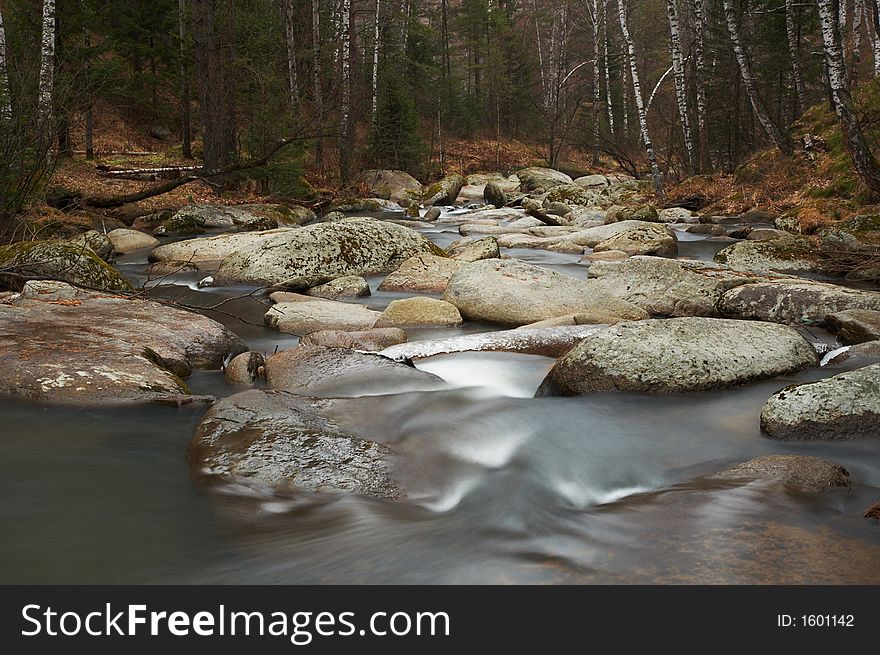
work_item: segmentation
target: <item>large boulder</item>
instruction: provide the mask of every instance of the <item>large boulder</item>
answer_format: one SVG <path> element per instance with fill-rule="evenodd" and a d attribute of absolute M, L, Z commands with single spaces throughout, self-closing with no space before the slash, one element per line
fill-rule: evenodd
<path fill-rule="evenodd" d="M 699 224 L 699 216 L 692 213 L 691 210 L 681 207 L 672 207 L 663 209 L 658 212 L 657 220 L 664 223 L 686 223 Z"/>
<path fill-rule="evenodd" d="M 662 224 L 645 223 L 639 226 L 629 228 L 593 246 L 595 252 L 612 251 L 620 251 L 630 255 L 654 255 L 660 257 L 676 257 L 678 253 L 678 242 L 674 231 Z"/>
<path fill-rule="evenodd" d="M 606 223 L 612 223 L 624 221 L 658 222 L 660 220 L 656 208 L 648 204 L 640 204 L 642 205 L 624 206 L 614 206 L 609 208 L 606 214 Z"/>
<path fill-rule="evenodd" d="M 383 291 L 424 292 L 435 292 L 440 293 L 445 290 L 452 275 L 457 271 L 461 264 L 456 260 L 426 253 L 422 253 L 405 260 L 398 269 L 388 274 L 378 288 Z"/>
<path fill-rule="evenodd" d="M 188 234 L 187 230 L 180 228 L 191 225 L 201 228 L 222 229 L 242 231 L 258 231 L 272 229 L 285 225 L 300 225 L 314 218 L 314 213 L 301 207 L 294 210 L 278 204 L 260 204 L 231 205 L 198 204 L 185 206 L 174 213 L 172 217 L 165 222 L 159 234 Z M 199 233 L 196 228 L 193 233 Z"/>
<path fill-rule="evenodd" d="M 880 364 L 874 364 L 815 382 L 786 387 L 770 398 L 761 411 L 761 430 L 771 437 L 784 440 L 830 440 L 872 437 L 880 437 Z"/>
<path fill-rule="evenodd" d="M 673 393 L 722 388 L 793 372 L 818 363 L 815 349 L 794 328 L 768 323 L 697 317 L 650 320 L 618 324 L 585 339 L 556 363 L 538 389 L 538 396 L 576 395 L 610 391 L 653 393 Z"/>
<path fill-rule="evenodd" d="M 247 349 L 241 339 L 220 324 L 201 315 L 142 299 L 87 292 L 59 282 L 40 282 L 34 294 L 28 289 L 11 304 L 0 304 L 0 393 L 42 401 L 91 404 L 105 404 L 172 399 L 185 403 L 193 397 L 183 380 L 195 368 L 219 369 L 228 358 Z"/>
<path fill-rule="evenodd" d="M 118 228 L 108 233 L 107 237 L 113 245 L 117 253 L 124 254 L 153 248 L 159 245 L 159 240 L 148 234 L 135 230 L 124 228 Z"/>
<path fill-rule="evenodd" d="M 5 273 L 16 275 L 15 280 L 41 278 L 49 278 L 95 289 L 114 290 L 128 290 L 132 288 L 128 281 L 102 259 L 90 248 L 84 244 L 76 244 L 68 242 L 32 241 L 18 242 L 0 247 L 0 287 Z"/>
<path fill-rule="evenodd" d="M 215 270 L 226 257 L 240 250 L 246 250 L 263 242 L 272 241 L 277 237 L 289 234 L 299 230 L 295 228 L 280 228 L 275 230 L 222 234 L 177 241 L 159 246 L 151 251 L 149 255 L 149 261 L 154 262 L 170 261 L 175 262 L 186 262 L 194 265 L 200 270 Z"/>
<path fill-rule="evenodd" d="M 567 241 L 586 247 L 592 248 L 603 242 L 634 229 L 639 229 L 647 233 L 653 233 L 655 229 L 657 237 L 665 240 L 667 235 L 665 226 L 643 221 L 627 220 L 599 226 L 578 229 L 564 237 Z"/>
<path fill-rule="evenodd" d="M 392 200 L 396 202 L 405 199 L 418 199 L 422 192 L 422 184 L 412 176 L 404 171 L 383 169 L 366 170 L 358 177 L 358 181 L 365 185 L 372 197 Z"/>
<path fill-rule="evenodd" d="M 448 175 L 437 182 L 425 188 L 423 191 L 422 201 L 425 206 L 440 205 L 453 205 L 462 188 L 466 183 L 465 178 L 457 174 Z"/>
<path fill-rule="evenodd" d="M 464 238 L 450 245 L 446 248 L 446 252 L 455 260 L 459 262 L 471 262 L 485 259 L 500 258 L 499 244 L 496 238 L 491 236 L 480 238 Z"/>
<path fill-rule="evenodd" d="M 740 241 L 719 251 L 715 256 L 715 261 L 737 270 L 758 273 L 766 273 L 774 271 L 807 271 L 816 269 L 816 261 L 813 254 L 814 246 L 809 238 L 790 235 L 765 241 L 751 240 Z"/>
<path fill-rule="evenodd" d="M 568 314 L 581 314 L 594 316 L 596 324 L 646 318 L 648 313 L 632 304 L 618 299 L 594 285 L 551 270 L 513 260 L 489 259 L 465 264 L 452 276 L 442 298 L 457 307 L 465 319 L 479 322 L 518 326 Z"/>
<path fill-rule="evenodd" d="M 497 208 L 503 207 L 508 203 L 507 195 L 503 187 L 497 181 L 491 181 L 485 184 L 483 198 L 486 203 L 494 206 Z"/>
<path fill-rule="evenodd" d="M 718 316 L 716 305 L 724 293 L 741 285 L 766 279 L 745 273 L 734 271 L 725 266 L 702 261 L 678 260 L 659 257 L 636 256 L 622 261 L 594 261 L 589 268 L 589 277 L 595 279 L 597 284 L 613 295 L 641 307 L 654 316 Z"/>
<path fill-rule="evenodd" d="M 264 317 L 265 323 L 281 332 L 302 336 L 316 331 L 328 329 L 341 330 L 365 330 L 373 327 L 380 314 L 362 305 L 321 299 L 316 299 L 311 301 L 280 302 L 272 306 Z"/>
<path fill-rule="evenodd" d="M 411 298 L 392 300 L 376 322 L 376 327 L 432 326 L 460 326 L 464 322 L 456 306 L 442 300 L 424 297 Z"/>
<path fill-rule="evenodd" d="M 68 243 L 81 248 L 85 247 L 89 248 L 103 260 L 107 262 L 111 262 L 117 253 L 112 241 L 104 234 L 95 230 L 90 230 L 77 237 L 69 240 Z"/>
<path fill-rule="evenodd" d="M 304 345 L 340 348 L 371 352 L 378 352 L 395 345 L 407 342 L 407 334 L 400 328 L 389 327 L 387 328 L 375 328 L 359 331 L 323 330 L 311 333 L 302 338 L 300 343 Z"/>
<path fill-rule="evenodd" d="M 770 281 L 740 286 L 724 293 L 718 304 L 719 311 L 725 316 L 793 324 L 824 322 L 827 316 L 848 309 L 880 310 L 880 293 L 805 280 L 801 281 Z"/>
<path fill-rule="evenodd" d="M 553 169 L 541 167 L 530 167 L 517 171 L 515 174 L 520 181 L 522 191 L 527 192 L 533 191 L 537 189 L 549 190 L 555 186 L 572 184 L 572 178 L 564 173 Z"/>
<path fill-rule="evenodd" d="M 557 202 L 564 203 L 568 205 L 576 205 L 585 206 L 599 204 L 599 199 L 596 193 L 585 189 L 578 185 L 572 183 L 570 184 L 562 184 L 554 186 L 549 190 L 544 200 L 544 208 L 549 207 L 552 203 Z"/>
<path fill-rule="evenodd" d="M 444 254 L 441 250 L 416 231 L 396 224 L 365 218 L 351 218 L 331 223 L 321 223 L 289 231 L 230 254 L 223 260 L 216 276 L 218 282 L 246 282 L 260 284 L 274 284 L 301 275 L 367 275 L 387 272 L 395 269 L 406 259 L 420 253 Z"/>
<path fill-rule="evenodd" d="M 873 250 L 880 245 L 880 214 L 870 214 L 868 215 L 858 215 L 832 225 L 819 231 L 818 235 L 821 243 L 827 247 L 846 250 Z"/>
<path fill-rule="evenodd" d="M 341 348 L 301 345 L 295 348 L 278 352 L 267 359 L 265 367 L 268 384 L 273 388 L 315 396 L 352 396 L 392 394 L 407 391 L 440 389 L 444 384 L 441 378 L 403 363 L 393 361 L 380 355 Z"/>
<path fill-rule="evenodd" d="M 776 455 L 762 456 L 736 465 L 711 477 L 723 479 L 751 479 L 768 480 L 780 483 L 802 493 L 819 493 L 836 488 L 848 488 L 853 484 L 849 472 L 840 464 L 812 456 L 784 455 Z"/>
<path fill-rule="evenodd" d="M 345 411 L 350 401 L 305 398 L 281 391 L 248 390 L 224 399 L 207 410 L 189 447 L 189 459 L 194 470 L 205 482 L 232 483 L 274 492 L 320 492 L 357 494 L 393 500 L 403 494 L 391 477 L 393 454 L 390 448 L 369 438 L 358 423 L 356 413 Z"/>
<path fill-rule="evenodd" d="M 609 180 L 604 175 L 598 174 L 593 174 L 591 175 L 582 176 L 573 180 L 573 184 L 577 185 L 585 189 L 596 191 L 602 191 L 608 188 L 610 184 Z"/>
<path fill-rule="evenodd" d="M 828 315 L 826 320 L 836 332 L 841 343 L 848 345 L 857 344 L 871 341 L 880 340 L 880 311 L 856 309 L 851 309 Z"/>

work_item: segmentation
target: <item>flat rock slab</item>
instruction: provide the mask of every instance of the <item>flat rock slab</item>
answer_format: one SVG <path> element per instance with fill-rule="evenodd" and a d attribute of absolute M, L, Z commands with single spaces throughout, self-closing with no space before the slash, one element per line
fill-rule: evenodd
<path fill-rule="evenodd" d="M 442 379 L 434 375 L 374 353 L 367 353 L 341 348 L 301 345 L 301 346 L 274 354 L 266 360 L 265 369 L 268 382 L 272 388 L 304 394 L 326 396 L 364 396 L 439 389 L 446 386 Z"/>
<path fill-rule="evenodd" d="M 279 228 L 264 231 L 222 234 L 177 241 L 159 246 L 150 252 L 149 261 L 154 262 L 170 261 L 181 262 L 188 262 L 196 266 L 201 270 L 214 270 L 218 268 L 223 259 L 233 253 L 276 238 L 297 230 L 297 228 Z"/>
<path fill-rule="evenodd" d="M 35 298 L 25 294 L 10 304 L 0 304 L 0 393 L 47 402 L 110 404 L 178 398 L 183 401 L 191 393 L 182 379 L 195 368 L 220 369 L 227 358 L 247 350 L 244 342 L 222 325 L 201 315 L 150 301 L 74 290 L 73 298 L 54 300 L 63 290 L 59 289 L 53 294 Z"/>
<path fill-rule="evenodd" d="M 373 327 L 381 314 L 360 304 L 339 302 L 330 300 L 309 298 L 309 300 L 298 300 L 291 302 L 279 302 L 268 310 L 264 317 L 265 324 L 282 332 L 302 336 L 321 330 L 329 329 L 336 330 L 365 330 Z M 272 294 L 271 298 L 281 299 L 290 294 L 280 293 Z"/>
<path fill-rule="evenodd" d="M 726 292 L 718 302 L 720 314 L 731 317 L 793 324 L 823 322 L 831 314 L 851 309 L 880 310 L 880 293 L 843 287 L 831 284 L 808 281 L 774 281 L 744 285 Z"/>
<path fill-rule="evenodd" d="M 345 400 L 305 398 L 281 391 L 250 390 L 223 399 L 210 408 L 203 418 L 189 447 L 189 461 L 204 482 L 239 484 L 279 493 L 309 492 L 364 495 L 387 499 L 400 498 L 403 494 L 392 478 L 393 453 L 390 448 L 364 435 L 353 412 L 345 412 Z"/>
<path fill-rule="evenodd" d="M 815 349 L 794 328 L 768 323 L 695 317 L 687 318 L 655 319 L 612 326 L 585 339 L 556 363 L 538 389 L 537 396 L 566 396 L 612 391 L 648 393 L 673 393 L 723 388 L 792 372 L 818 364 Z"/>
<path fill-rule="evenodd" d="M 716 254 L 715 261 L 729 266 L 734 269 L 756 273 L 766 273 L 774 271 L 808 271 L 816 269 L 816 261 L 813 252 L 815 247 L 811 239 L 792 235 L 765 241 L 742 241 L 731 245 Z"/>
<path fill-rule="evenodd" d="M 843 373 L 815 382 L 786 387 L 770 398 L 761 411 L 761 428 L 770 437 L 785 440 L 835 440 L 874 437 L 880 437 L 880 364 L 875 364 Z"/>
<path fill-rule="evenodd" d="M 379 317 L 376 323 L 376 327 L 434 326 L 448 327 L 462 325 L 463 321 L 458 309 L 453 305 L 442 300 L 424 297 L 414 297 L 391 301 L 385 310 Z"/>

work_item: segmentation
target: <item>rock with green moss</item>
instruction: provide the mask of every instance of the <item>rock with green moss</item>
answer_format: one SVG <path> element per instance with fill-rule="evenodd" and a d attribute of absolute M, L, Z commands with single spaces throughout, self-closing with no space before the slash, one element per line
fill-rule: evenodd
<path fill-rule="evenodd" d="M 296 205 L 287 205 L 263 203 L 236 205 L 234 208 L 241 212 L 246 212 L 258 218 L 274 222 L 280 227 L 301 226 L 314 221 L 317 217 L 314 211 L 307 207 Z M 237 221 L 236 225 L 250 229 L 258 229 L 250 226 L 259 222 L 255 219 L 243 223 Z"/>
<path fill-rule="evenodd" d="M 827 247 L 852 250 L 872 250 L 880 248 L 880 214 L 872 214 L 870 215 L 858 215 L 830 226 L 820 231 L 819 236 L 820 242 Z"/>
<path fill-rule="evenodd" d="M 636 220 L 646 222 L 660 222 L 659 215 L 655 207 L 648 204 L 630 206 L 613 206 L 609 208 L 606 214 L 606 223 L 610 223 L 619 222 L 627 220 Z"/>
<path fill-rule="evenodd" d="M 565 203 L 571 205 L 589 206 L 599 204 L 600 200 L 599 195 L 595 192 L 584 188 L 575 184 L 562 184 L 551 187 L 544 199 L 544 207 L 548 207 L 551 203 L 558 202 Z"/>
<path fill-rule="evenodd" d="M 186 403 L 194 400 L 182 379 L 195 368 L 220 369 L 226 359 L 247 349 L 242 340 L 219 323 L 198 314 L 142 299 L 116 296 L 103 292 L 87 292 L 56 282 L 46 294 L 45 284 L 35 286 L 39 292 L 23 294 L 11 304 L 0 304 L 0 394 L 47 402 L 102 405 L 135 402 L 160 401 Z"/>
<path fill-rule="evenodd" d="M 185 236 L 201 234 L 205 233 L 205 218 L 199 213 L 193 209 L 186 208 L 177 212 L 153 230 L 154 235 L 161 236 Z"/>
<path fill-rule="evenodd" d="M 4 272 L 15 274 L 18 278 L 33 279 L 46 278 L 59 280 L 91 288 L 111 290 L 130 290 L 132 285 L 86 245 L 64 242 L 33 241 L 31 242 L 20 242 L 0 247 L 0 279 Z"/>
<path fill-rule="evenodd" d="M 72 245 L 85 246 L 89 248 L 102 259 L 107 262 L 112 261 L 116 254 L 115 248 L 108 236 L 95 230 L 89 230 L 80 236 L 69 241 Z"/>
<path fill-rule="evenodd" d="M 396 202 L 400 200 L 420 197 L 422 192 L 422 184 L 408 173 L 398 170 L 376 169 L 365 171 L 358 177 L 358 181 L 366 186 L 373 197 L 391 200 Z"/>
<path fill-rule="evenodd" d="M 485 184 L 483 197 L 485 202 L 499 208 L 504 206 L 507 204 L 508 200 L 507 194 L 499 182 L 492 180 Z"/>
<path fill-rule="evenodd" d="M 330 223 L 321 223 L 287 231 L 231 254 L 223 260 L 215 278 L 217 282 L 241 282 L 272 285 L 302 275 L 370 275 L 388 272 L 395 269 L 406 259 L 420 253 L 431 253 L 445 256 L 444 252 L 416 231 L 396 224 L 367 218 L 350 218 Z"/>
<path fill-rule="evenodd" d="M 714 259 L 717 263 L 724 264 L 736 270 L 758 273 L 766 273 L 774 271 L 815 271 L 818 265 L 814 253 L 814 243 L 808 238 L 791 235 L 764 241 L 752 240 L 742 241 L 731 245 L 717 253 Z"/>
<path fill-rule="evenodd" d="M 381 198 L 355 198 L 347 197 L 333 200 L 330 204 L 330 210 L 338 212 L 393 212 L 400 211 L 401 207 L 395 202 Z"/>
<path fill-rule="evenodd" d="M 466 183 L 465 177 L 457 174 L 452 174 L 445 177 L 424 189 L 422 198 L 422 202 L 425 206 L 442 205 L 450 205 L 454 204 L 462 188 Z"/>
<path fill-rule="evenodd" d="M 792 209 L 778 216 L 774 220 L 774 228 L 793 234 L 800 235 L 802 231 L 797 209 Z"/>

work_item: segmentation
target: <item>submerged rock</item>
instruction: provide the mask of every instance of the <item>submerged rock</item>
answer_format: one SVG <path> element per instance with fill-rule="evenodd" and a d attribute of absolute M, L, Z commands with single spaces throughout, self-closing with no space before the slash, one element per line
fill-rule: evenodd
<path fill-rule="evenodd" d="M 465 319 L 473 321 L 518 326 L 568 314 L 593 314 L 596 323 L 606 323 L 618 320 L 638 320 L 647 317 L 647 313 L 630 303 L 617 299 L 598 287 L 552 270 L 512 260 L 491 259 L 465 264 L 451 277 L 443 298 L 457 307 Z"/>
<path fill-rule="evenodd" d="M 0 282 L 3 277 L 3 272 L 16 274 L 20 279 L 49 278 L 96 289 L 115 290 L 128 290 L 132 288 L 128 281 L 86 245 L 67 242 L 32 241 L 14 243 L 0 248 Z"/>
<path fill-rule="evenodd" d="M 437 376 L 373 353 L 360 352 L 343 348 L 301 345 L 295 348 L 278 352 L 267 359 L 265 367 L 268 383 L 272 388 L 316 396 L 324 395 L 345 396 L 380 395 L 409 391 L 438 389 L 444 386 L 443 381 Z"/>
<path fill-rule="evenodd" d="M 843 287 L 836 285 L 803 280 L 805 281 L 777 281 L 759 282 L 738 287 L 724 293 L 718 304 L 719 311 L 726 316 L 744 319 L 752 319 L 793 324 L 823 322 L 831 314 L 851 309 L 880 310 L 880 293 Z"/>
<path fill-rule="evenodd" d="M 357 331 L 323 330 L 311 333 L 302 338 L 300 344 L 314 346 L 323 346 L 333 348 L 343 348 L 371 352 L 378 352 L 390 347 L 407 341 L 407 335 L 401 328 L 388 327 Z"/>
<path fill-rule="evenodd" d="M 852 309 L 831 314 L 826 317 L 829 324 L 837 333 L 839 341 L 847 346 L 876 340 L 880 340 L 880 311 L 872 310 Z"/>
<path fill-rule="evenodd" d="M 761 429 L 770 437 L 785 440 L 832 440 L 871 437 L 880 437 L 880 364 L 874 364 L 815 382 L 786 387 L 770 398 L 761 411 Z"/>
<path fill-rule="evenodd" d="M 195 313 L 140 299 L 85 292 L 70 287 L 65 294 L 61 283 L 56 283 L 53 294 L 24 294 L 11 304 L 0 304 L 0 393 L 48 402 L 95 404 L 172 400 L 183 402 L 193 400 L 183 379 L 195 368 L 220 369 L 225 359 L 247 350 L 242 340 L 219 323 Z"/>
<path fill-rule="evenodd" d="M 693 317 L 650 320 L 618 324 L 585 339 L 557 362 L 539 387 L 537 396 L 576 395 L 612 391 L 651 393 L 671 393 L 722 388 L 789 373 L 817 364 L 816 351 L 794 328 L 769 323 Z"/>
<path fill-rule="evenodd" d="M 315 299 L 310 301 L 279 302 L 269 309 L 263 318 L 266 324 L 282 332 L 302 336 L 324 329 L 361 330 L 372 328 L 381 314 L 362 305 L 321 299 Z"/>
<path fill-rule="evenodd" d="M 424 297 L 392 300 L 376 322 L 376 327 L 429 326 L 460 326 L 463 322 L 461 314 L 455 306 L 442 300 Z"/>
<path fill-rule="evenodd" d="M 461 265 L 458 261 L 448 258 L 426 253 L 422 253 L 405 260 L 398 269 L 389 273 L 379 286 L 380 291 L 429 292 L 443 292 L 446 288 L 451 277 Z"/>
<path fill-rule="evenodd" d="M 852 482 L 849 472 L 840 464 L 816 457 L 810 456 L 780 455 L 766 455 L 744 462 L 713 476 L 722 479 L 764 479 L 782 483 L 802 493 L 819 493 L 836 488 L 849 488 Z"/>
<path fill-rule="evenodd" d="M 279 391 L 250 390 L 220 400 L 205 414 L 189 447 L 189 460 L 205 481 L 234 483 L 265 488 L 275 492 L 295 492 L 300 491 L 366 495 L 386 499 L 395 499 L 404 495 L 391 477 L 393 453 L 389 447 L 368 438 L 345 411 L 346 401 L 310 399 Z"/>
<path fill-rule="evenodd" d="M 248 351 L 233 358 L 225 368 L 224 375 L 226 381 L 233 384 L 252 384 L 257 381 L 265 379 L 265 361 L 262 354 L 254 351 Z"/>
<path fill-rule="evenodd" d="M 321 223 L 289 231 L 232 253 L 223 260 L 217 274 L 218 282 L 247 282 L 261 284 L 274 284 L 300 275 L 367 275 L 387 272 L 395 269 L 407 258 L 420 253 L 442 254 L 441 250 L 416 231 L 391 223 L 365 218 L 352 218 L 331 223 Z"/>
<path fill-rule="evenodd" d="M 159 240 L 152 236 L 136 230 L 121 228 L 108 232 L 107 237 L 113 245 L 116 251 L 120 254 L 126 254 L 140 250 L 150 249 L 160 244 Z"/>

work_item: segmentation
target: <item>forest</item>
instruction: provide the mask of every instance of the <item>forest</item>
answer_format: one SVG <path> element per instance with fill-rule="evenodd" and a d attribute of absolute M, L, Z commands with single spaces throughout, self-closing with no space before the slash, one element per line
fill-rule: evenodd
<path fill-rule="evenodd" d="M 0 469 L 0 583 L 335 584 L 879 584 L 880 570 L 880 0 L 0 0 Z"/>

